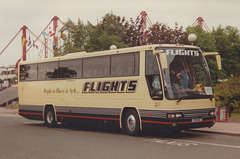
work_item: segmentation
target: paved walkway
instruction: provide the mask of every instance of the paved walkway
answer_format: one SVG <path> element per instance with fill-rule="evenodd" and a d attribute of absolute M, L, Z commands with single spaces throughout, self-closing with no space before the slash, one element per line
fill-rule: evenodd
<path fill-rule="evenodd" d="M 1 105 L 0 110 L 0 116 L 13 117 L 20 117 L 18 114 L 18 109 L 8 109 L 4 106 L 3 108 Z"/>
<path fill-rule="evenodd" d="M 239 136 L 240 138 L 240 119 L 230 119 L 229 122 L 216 122 L 216 124 L 211 128 L 201 128 L 191 129 L 190 131 L 200 132 L 209 133 L 221 134 L 235 136 Z M 18 114 L 18 109 L 6 109 L 6 107 L 0 107 L 0 116 L 15 117 L 21 117 Z"/>
<path fill-rule="evenodd" d="M 201 128 L 191 129 L 191 131 L 201 132 L 208 133 L 212 133 L 221 134 L 225 135 L 238 136 L 240 137 L 240 122 L 216 122 L 216 124 L 211 128 Z"/>

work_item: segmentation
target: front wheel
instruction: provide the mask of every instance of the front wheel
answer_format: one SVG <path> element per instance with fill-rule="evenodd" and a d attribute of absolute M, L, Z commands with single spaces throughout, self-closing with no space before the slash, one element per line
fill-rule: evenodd
<path fill-rule="evenodd" d="M 127 133 L 128 134 L 132 136 L 136 136 L 140 134 L 141 130 L 140 132 L 140 124 L 138 115 L 136 111 L 132 109 L 130 110 L 128 110 L 125 117 L 124 122 L 124 127 Z"/>
<path fill-rule="evenodd" d="M 45 113 L 44 122 L 45 120 L 45 125 L 49 127 L 56 127 L 57 123 L 55 119 L 55 114 L 53 109 L 51 108 L 47 108 Z"/>

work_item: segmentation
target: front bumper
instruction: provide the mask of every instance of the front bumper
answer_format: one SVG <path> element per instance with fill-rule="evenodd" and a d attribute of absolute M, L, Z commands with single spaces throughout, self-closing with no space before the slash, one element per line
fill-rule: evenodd
<path fill-rule="evenodd" d="M 143 130 L 156 131 L 166 132 L 176 130 L 185 130 L 193 128 L 211 127 L 215 124 L 216 118 L 217 117 L 213 116 L 211 117 L 197 118 L 202 120 L 197 121 L 193 120 L 195 118 L 186 119 L 188 118 L 176 119 L 165 119 L 147 118 L 142 118 L 142 126 Z"/>

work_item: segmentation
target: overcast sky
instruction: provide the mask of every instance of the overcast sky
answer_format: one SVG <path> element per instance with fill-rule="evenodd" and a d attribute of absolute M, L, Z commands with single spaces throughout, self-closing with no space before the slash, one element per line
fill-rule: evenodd
<path fill-rule="evenodd" d="M 24 24 L 38 36 L 45 27 L 56 14 L 64 23 L 69 19 L 76 23 L 79 17 L 85 24 L 88 20 L 95 25 L 106 13 L 113 12 L 113 14 L 123 17 L 124 15 L 129 21 L 130 17 L 136 19 L 141 11 L 146 11 L 152 23 L 161 22 L 173 27 L 176 22 L 184 27 L 191 26 L 198 17 L 203 17 L 210 30 L 214 27 L 221 25 L 224 27 L 228 25 L 235 27 L 240 28 L 240 0 L 163 0 L 38 0 L 40 1 L 32 0 L 0 0 L 0 21 L 1 25 L 0 32 L 0 52 L 2 50 L 20 29 Z M 7 66 L 15 63 L 22 56 L 21 39 L 21 33 L 0 57 L 0 66 Z M 38 54 L 39 49 L 31 52 L 33 54 Z"/>

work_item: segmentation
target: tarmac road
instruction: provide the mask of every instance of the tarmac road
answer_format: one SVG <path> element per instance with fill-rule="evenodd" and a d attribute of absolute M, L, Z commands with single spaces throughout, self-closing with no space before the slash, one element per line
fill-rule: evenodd
<path fill-rule="evenodd" d="M 61 159 L 65 159 L 69 158 L 74 159 L 111 159 L 134 158 L 143 159 L 166 159 L 170 158 L 189 159 L 235 159 L 239 157 L 240 153 L 240 137 L 236 136 L 219 135 L 208 133 L 184 132 L 180 134 L 171 135 L 167 134 L 145 134 L 144 136 L 136 137 L 129 136 L 117 131 L 109 131 L 89 129 L 85 128 L 64 126 L 60 125 L 56 128 L 48 128 L 43 126 L 43 122 L 36 121 L 25 119 L 16 115 L 8 114 L 10 115 L 0 115 L 0 159 L 46 159 L 50 158 Z"/>

